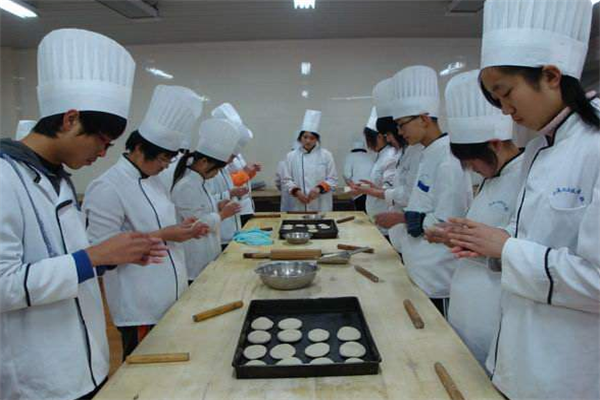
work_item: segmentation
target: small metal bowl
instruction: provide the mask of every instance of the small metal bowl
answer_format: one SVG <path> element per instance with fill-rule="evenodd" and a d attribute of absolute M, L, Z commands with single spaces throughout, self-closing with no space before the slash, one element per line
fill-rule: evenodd
<path fill-rule="evenodd" d="M 294 245 L 299 245 L 308 243 L 312 235 L 308 232 L 292 232 L 284 235 L 285 240 L 286 239 L 287 243 Z"/>
<path fill-rule="evenodd" d="M 264 284 L 274 289 L 281 290 L 293 290 L 303 288 L 309 286 L 314 280 L 319 269 L 316 263 L 307 261 L 278 261 L 261 264 L 255 271 L 260 277 Z"/>
<path fill-rule="evenodd" d="M 302 216 L 302 219 L 307 220 L 320 220 L 325 218 L 325 214 L 321 213 L 316 213 L 318 214 L 307 214 Z"/>

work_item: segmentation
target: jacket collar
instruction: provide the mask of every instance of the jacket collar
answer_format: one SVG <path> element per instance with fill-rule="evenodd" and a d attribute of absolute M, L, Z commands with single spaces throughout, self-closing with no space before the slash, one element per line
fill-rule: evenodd
<path fill-rule="evenodd" d="M 553 144 L 569 137 L 575 130 L 571 129 L 578 119 L 570 107 L 567 107 L 558 114 L 545 126 L 537 132 L 548 138 L 549 143 Z M 598 99 L 594 99 L 597 95 L 596 91 L 591 91 L 586 94 L 587 99 L 596 103 L 598 103 Z"/>
<path fill-rule="evenodd" d="M 119 168 L 125 172 L 129 176 L 135 179 L 145 179 L 150 177 L 144 173 L 128 158 L 126 153 L 123 153 L 117 164 Z"/>

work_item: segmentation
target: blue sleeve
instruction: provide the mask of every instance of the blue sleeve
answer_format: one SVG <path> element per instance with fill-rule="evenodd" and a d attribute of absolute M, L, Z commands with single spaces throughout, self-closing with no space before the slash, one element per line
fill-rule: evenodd
<path fill-rule="evenodd" d="M 85 281 L 94 277 L 95 276 L 91 261 L 86 251 L 85 250 L 81 250 L 72 254 L 75 261 L 78 277 L 78 282 L 81 283 Z"/>

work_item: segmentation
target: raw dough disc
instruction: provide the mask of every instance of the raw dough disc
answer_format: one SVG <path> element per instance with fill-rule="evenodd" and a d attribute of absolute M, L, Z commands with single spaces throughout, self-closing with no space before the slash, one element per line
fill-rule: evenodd
<path fill-rule="evenodd" d="M 280 344 L 273 347 L 270 351 L 270 355 L 272 358 L 281 360 L 282 359 L 289 358 L 295 355 L 296 351 L 294 347 L 289 344 Z"/>
<path fill-rule="evenodd" d="M 319 228 L 324 229 L 328 229 L 329 227 L 329 225 L 325 224 L 319 224 Z"/>
<path fill-rule="evenodd" d="M 362 363 L 365 361 L 360 358 L 353 357 L 345 360 L 345 363 Z"/>
<path fill-rule="evenodd" d="M 293 227 L 293 225 L 289 224 L 285 224 L 284 226 L 283 224 L 283 229 L 286 230 L 291 230 Z"/>
<path fill-rule="evenodd" d="M 312 228 L 308 229 L 308 232 L 313 233 L 317 233 L 318 231 L 319 230 L 315 228 Z"/>
<path fill-rule="evenodd" d="M 357 342 L 346 342 L 340 346 L 340 355 L 346 358 L 359 358 L 365 355 L 366 351 L 365 347 L 361 344 Z"/>
<path fill-rule="evenodd" d="M 301 365 L 303 364 L 302 360 L 299 359 L 295 357 L 288 357 L 290 358 L 285 358 L 280 360 L 275 364 L 284 366 L 289 365 L 287 366 L 296 365 Z"/>
<path fill-rule="evenodd" d="M 255 330 L 250 333 L 247 338 L 250 343 L 255 344 L 263 344 L 269 342 L 271 339 L 271 334 L 265 331 L 259 330 Z"/>
<path fill-rule="evenodd" d="M 308 357 L 315 358 L 319 358 L 324 356 L 329 353 L 330 349 L 329 345 L 325 343 L 317 343 L 309 346 L 305 349 L 305 353 Z"/>
<path fill-rule="evenodd" d="M 312 330 L 308 332 L 308 337 L 311 342 L 322 342 L 328 340 L 330 336 L 330 333 L 326 330 L 317 328 Z"/>
<path fill-rule="evenodd" d="M 322 357 L 318 358 L 316 358 L 311 361 L 310 362 L 309 364 L 317 365 L 332 364 L 334 363 L 330 358 Z"/>
<path fill-rule="evenodd" d="M 346 341 L 353 341 L 357 340 L 361 338 L 361 334 L 359 330 L 353 327 L 347 326 L 345 326 L 340 329 L 337 333 L 337 337 L 339 340 Z"/>
<path fill-rule="evenodd" d="M 251 324 L 252 329 L 257 330 L 267 330 L 272 328 L 274 324 L 269 318 L 263 317 L 259 317 L 254 320 Z"/>
<path fill-rule="evenodd" d="M 300 224 L 296 224 L 295 227 L 298 228 L 303 227 L 306 225 Z"/>
<path fill-rule="evenodd" d="M 244 357 L 250 360 L 257 359 L 264 357 L 267 351 L 266 347 L 261 345 L 253 345 L 246 347 L 243 352 Z"/>
<path fill-rule="evenodd" d="M 258 360 L 251 360 L 246 363 L 245 366 L 265 366 L 267 365 L 264 361 Z"/>
<path fill-rule="evenodd" d="M 282 320 L 278 323 L 278 327 L 283 330 L 300 329 L 302 326 L 302 321 L 298 319 L 294 318 L 287 318 Z"/>
<path fill-rule="evenodd" d="M 290 330 L 286 330 L 280 331 L 277 335 L 278 340 L 285 343 L 292 343 L 300 341 L 302 337 L 302 333 L 298 330 L 292 329 L 288 329 Z"/>

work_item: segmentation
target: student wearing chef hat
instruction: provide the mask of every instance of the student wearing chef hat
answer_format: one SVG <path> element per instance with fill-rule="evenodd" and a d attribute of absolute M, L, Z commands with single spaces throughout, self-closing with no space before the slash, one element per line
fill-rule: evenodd
<path fill-rule="evenodd" d="M 191 218 L 195 218 L 207 224 L 210 228 L 209 235 L 183 243 L 188 269 L 188 279 L 195 280 L 208 264 L 217 258 L 222 251 L 220 230 L 224 221 L 233 218 L 241 209 L 240 203 L 228 199 L 219 201 L 212 193 L 209 187 L 208 182 L 219 174 L 233 155 L 241 137 L 241 133 L 236 125 L 227 119 L 212 118 L 205 121 L 200 125 L 198 145 L 196 149 L 183 157 L 178 163 L 175 174 L 172 195 L 177 211 L 178 219 L 182 221 Z"/>
<path fill-rule="evenodd" d="M 287 160 L 289 154 L 297 149 L 301 146 L 297 139 L 297 135 L 293 134 L 292 143 L 290 147 L 290 150 L 283 159 L 279 161 L 276 168 L 275 177 L 274 183 L 276 188 L 281 192 L 280 197 L 280 211 L 284 212 L 291 211 L 292 207 L 292 196 L 287 190 L 283 190 L 282 183 L 283 178 L 286 174 L 285 171 Z"/>
<path fill-rule="evenodd" d="M 287 190 L 291 195 L 291 211 L 331 211 L 333 207 L 333 192 L 337 185 L 337 174 L 333 157 L 331 153 L 320 145 L 320 131 L 321 111 L 306 110 L 302 126 L 298 135 L 297 140 L 301 145 L 298 149 L 288 154 L 286 162 L 285 173 L 283 180 L 283 190 Z"/>
<path fill-rule="evenodd" d="M 176 301 L 187 287 L 188 280 L 184 250 L 180 243 L 205 235 L 209 228 L 192 218 L 179 221 L 168 191 L 157 175 L 169 166 L 180 148 L 185 136 L 199 116 L 202 101 L 192 90 L 183 87 L 159 85 L 155 89 L 147 112 L 139 128 L 131 133 L 126 143 L 126 153 L 107 171 L 91 182 L 85 194 L 83 209 L 87 218 L 89 239 L 95 244 L 118 232 L 135 231 L 145 232 L 160 239 L 168 245 L 167 256 L 163 261 L 143 268 L 134 264 L 121 265 L 103 275 L 106 297 L 113 321 L 121 334 L 124 358 L 131 353 L 149 330 Z"/>
<path fill-rule="evenodd" d="M 361 140 L 356 140 L 352 143 L 352 147 L 350 153 L 346 157 L 344 164 L 344 172 L 343 176 L 347 184 L 358 184 L 362 181 L 369 180 L 374 161 L 374 157 L 373 153 L 367 150 L 364 138 L 359 139 Z M 356 210 L 366 212 L 366 194 L 357 194 L 353 196 L 353 200 Z"/>
<path fill-rule="evenodd" d="M 514 124 L 509 116 L 504 115 L 485 100 L 479 86 L 479 69 L 456 75 L 447 84 L 445 95 L 451 150 L 465 168 L 480 174 L 484 179 L 465 217 L 492 226 L 507 226 L 516 209 L 516 199 L 522 183 L 522 153 L 513 141 Z M 448 320 L 483 367 L 498 328 L 501 314 L 500 308 L 501 276 L 494 259 L 483 258 L 461 259 L 453 276 L 451 284 Z M 426 230 L 426 236 L 429 241 L 451 244 L 443 224 Z"/>
<path fill-rule="evenodd" d="M 377 223 L 389 228 L 400 223 L 404 224 L 399 240 L 404 262 L 411 278 L 430 298 L 443 315 L 447 315 L 447 307 L 451 279 L 458 262 L 447 247 L 442 244 L 429 243 L 423 235 L 424 229 L 455 216 L 464 216 L 472 198 L 472 190 L 468 173 L 463 170 L 460 163 L 451 153 L 448 135 L 441 132 L 437 121 L 440 105 L 437 76 L 433 69 L 423 66 L 413 66 L 402 70 L 394 76 L 396 95 L 393 111 L 393 118 L 398 124 L 398 129 L 409 145 L 423 144 L 417 176 L 404 212 L 387 213 L 376 218 Z"/>
<path fill-rule="evenodd" d="M 15 140 L 19 141 L 23 139 L 24 137 L 28 135 L 35 126 L 37 122 L 38 121 L 32 120 L 21 120 L 18 122 L 17 129 L 15 135 Z"/>
<path fill-rule="evenodd" d="M 105 381 L 109 370 L 109 355 L 102 301 L 97 280 L 99 266 L 132 263 L 147 264 L 163 257 L 163 244 L 145 234 L 115 232 L 115 236 L 93 246 L 89 244 L 74 188 L 64 166 L 76 170 L 104 156 L 110 144 L 122 134 L 127 123 L 135 68 L 135 64 L 129 53 L 115 41 L 93 32 L 75 29 L 59 29 L 46 34 L 38 48 L 38 100 L 41 118 L 22 141 L 0 140 L 0 182 L 4 207 L 0 207 L 0 326 L 0 398 L 48 398 L 71 399 L 93 395 Z"/>
<path fill-rule="evenodd" d="M 524 185 L 517 198 L 516 212 L 510 224 L 502 229 L 468 219 L 454 221 L 465 228 L 456 228 L 451 236 L 459 256 L 479 255 L 498 259 L 501 265 L 501 319 L 487 362 L 494 385 L 511 399 L 600 399 L 600 253 L 597 248 L 600 241 L 600 134 L 599 103 L 594 94 L 586 95 L 579 81 L 586 57 L 592 18 L 592 6 L 589 0 L 487 0 L 484 10 L 484 27 L 480 79 L 482 90 L 490 102 L 518 124 L 539 132 L 538 137 L 527 144 L 523 159 Z"/>

